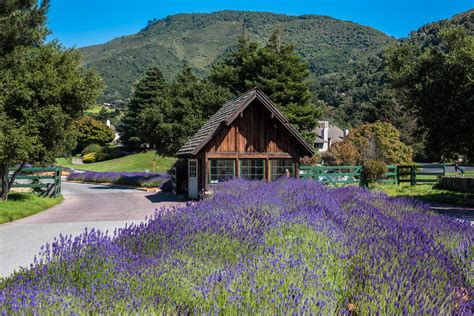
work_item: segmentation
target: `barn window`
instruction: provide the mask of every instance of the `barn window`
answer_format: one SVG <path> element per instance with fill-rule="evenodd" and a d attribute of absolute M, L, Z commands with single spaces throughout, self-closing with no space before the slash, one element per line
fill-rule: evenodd
<path fill-rule="evenodd" d="M 209 183 L 213 184 L 226 181 L 234 178 L 234 160 L 228 159 L 210 159 L 209 179 Z"/>
<path fill-rule="evenodd" d="M 251 180 L 260 180 L 264 179 L 265 169 L 264 164 L 264 160 L 262 159 L 242 159 L 241 162 L 241 177 L 242 179 Z"/>
<path fill-rule="evenodd" d="M 271 179 L 272 181 L 286 175 L 287 169 L 290 175 L 290 176 L 294 177 L 295 175 L 294 163 L 292 159 L 272 159 L 271 161 L 270 159 L 271 171 Z"/>

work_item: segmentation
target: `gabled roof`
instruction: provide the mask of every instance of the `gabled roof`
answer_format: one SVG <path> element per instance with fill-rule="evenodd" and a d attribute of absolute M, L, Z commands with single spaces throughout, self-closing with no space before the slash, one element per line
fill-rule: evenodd
<path fill-rule="evenodd" d="M 226 102 L 204 125 L 194 136 L 190 138 L 186 144 L 178 150 L 177 155 L 179 156 L 190 155 L 196 155 L 215 135 L 221 126 L 230 125 L 238 116 L 242 112 L 257 98 L 287 130 L 292 135 L 293 135 L 300 145 L 306 149 L 309 153 L 314 154 L 315 152 L 313 148 L 295 128 L 290 124 L 285 116 L 280 112 L 269 98 L 261 91 L 257 88 L 254 88 Z"/>
<path fill-rule="evenodd" d="M 346 135 L 345 134 L 344 130 L 343 130 L 338 127 L 334 125 L 329 125 L 328 130 L 328 138 L 329 138 L 336 141 L 344 139 Z M 322 143 L 326 142 L 323 137 L 323 128 L 319 127 L 318 126 L 315 130 L 316 134 L 316 138 L 315 143 Z"/>
<path fill-rule="evenodd" d="M 319 144 L 323 144 L 328 142 L 322 138 L 321 137 L 317 135 L 315 140 L 314 143 Z"/>

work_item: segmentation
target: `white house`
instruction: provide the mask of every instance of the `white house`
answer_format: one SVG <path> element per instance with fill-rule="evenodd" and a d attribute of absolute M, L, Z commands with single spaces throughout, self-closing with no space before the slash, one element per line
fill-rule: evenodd
<path fill-rule="evenodd" d="M 314 130 L 316 137 L 314 143 L 314 147 L 318 149 L 320 153 L 321 152 L 326 152 L 332 144 L 343 140 L 346 135 L 347 137 L 349 130 L 343 130 L 338 127 L 334 125 L 330 125 L 329 121 L 318 121 L 319 126 Z"/>

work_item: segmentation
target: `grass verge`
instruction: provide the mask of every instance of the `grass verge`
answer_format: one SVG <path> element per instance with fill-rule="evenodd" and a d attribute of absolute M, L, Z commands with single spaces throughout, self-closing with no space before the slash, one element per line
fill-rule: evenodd
<path fill-rule="evenodd" d="M 60 158 L 56 159 L 56 164 L 64 167 L 89 171 L 106 172 L 108 171 L 113 172 L 143 172 L 146 170 L 152 171 L 153 158 L 156 158 L 156 172 L 165 172 L 169 170 L 177 159 L 173 157 L 156 157 L 155 151 L 150 151 L 148 152 L 135 154 L 115 159 L 93 163 L 80 165 L 72 164 L 70 158 Z"/>
<path fill-rule="evenodd" d="M 404 196 L 413 197 L 425 201 L 470 206 L 474 206 L 474 194 L 454 191 L 436 188 L 436 185 L 426 184 L 412 186 L 406 183 L 399 185 L 378 184 L 371 187 L 375 190 L 381 190 L 391 196 Z"/>
<path fill-rule="evenodd" d="M 45 210 L 60 203 L 63 199 L 63 197 L 53 198 L 40 197 L 32 193 L 11 193 L 7 202 L 0 203 L 0 224 L 13 221 L 18 219 L 32 215 Z"/>

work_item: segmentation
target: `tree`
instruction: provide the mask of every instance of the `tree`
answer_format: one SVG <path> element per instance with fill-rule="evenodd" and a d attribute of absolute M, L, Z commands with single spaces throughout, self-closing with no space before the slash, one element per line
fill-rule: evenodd
<path fill-rule="evenodd" d="M 167 84 L 158 68 L 150 69 L 137 85 L 133 96 L 122 121 L 122 129 L 129 145 L 133 144 L 135 148 L 146 147 L 154 149 L 161 155 L 174 155 L 179 148 L 203 125 L 208 118 L 216 112 L 219 108 L 231 95 L 227 89 L 216 85 L 209 81 L 197 79 L 188 64 L 185 62 L 175 81 Z"/>
<path fill-rule="evenodd" d="M 461 28 L 445 27 L 430 33 L 428 40 L 424 37 L 415 35 L 407 41 L 392 49 L 389 54 L 389 64 L 390 74 L 393 84 L 401 100 L 414 109 L 419 123 L 426 132 L 426 149 L 431 158 L 436 160 L 443 156 L 451 157 L 457 154 L 467 155 L 472 161 L 474 154 L 474 110 L 474 37 L 469 35 Z"/>
<path fill-rule="evenodd" d="M 235 95 L 257 86 L 270 97 L 270 98 L 288 118 L 304 135 L 310 139 L 314 138 L 312 132 L 317 123 L 317 119 L 320 114 L 319 109 L 316 105 L 314 95 L 310 90 L 309 73 L 308 65 L 298 56 L 294 46 L 283 42 L 280 30 L 276 30 L 272 35 L 267 45 L 262 47 L 246 38 L 241 38 L 237 49 L 230 56 L 214 66 L 211 73 L 210 78 L 214 83 L 226 87 Z"/>
<path fill-rule="evenodd" d="M 160 135 L 153 139 L 158 140 L 162 143 L 162 147 L 156 147 L 158 153 L 164 155 L 174 155 L 179 148 L 213 115 L 231 96 L 228 90 L 205 80 L 200 80 L 194 74 L 188 64 L 184 63 L 182 68 L 175 81 L 171 84 L 172 98 L 169 103 L 172 105 L 165 118 L 163 124 L 155 129 Z"/>
<path fill-rule="evenodd" d="M 351 141 L 343 140 L 344 141 L 334 143 L 329 149 L 329 153 L 334 156 L 336 166 L 337 165 L 341 165 L 352 166 L 357 164 L 360 160 L 360 154 L 358 150 Z"/>
<path fill-rule="evenodd" d="M 345 139 L 344 142 L 351 142 L 357 149 L 360 155 L 360 162 L 363 163 L 370 160 L 377 160 L 382 161 L 387 164 L 408 164 L 412 162 L 413 149 L 400 141 L 400 132 L 392 125 L 390 123 L 377 121 L 378 122 L 372 123 L 364 124 L 357 128 L 351 130 L 349 134 Z"/>
<path fill-rule="evenodd" d="M 121 140 L 125 146 L 134 149 L 140 149 L 147 141 L 143 139 L 146 134 L 143 133 L 143 118 L 139 117 L 146 108 L 159 108 L 165 101 L 169 99 L 170 88 L 161 71 L 158 67 L 153 66 L 148 69 L 143 77 L 136 83 L 131 100 L 126 106 L 122 120 L 122 124 L 118 127 L 121 134 Z M 159 119 L 164 113 L 153 113 L 158 116 L 154 120 Z"/>
<path fill-rule="evenodd" d="M 81 150 L 90 144 L 96 144 L 103 145 L 113 141 L 115 137 L 113 130 L 107 126 L 104 122 L 99 121 L 89 116 L 84 116 L 83 118 L 73 123 L 74 130 L 76 131 L 76 135 L 79 149 Z"/>
<path fill-rule="evenodd" d="M 48 2 L 44 1 L 38 6 L 37 1 L 8 0 L 0 5 L 0 32 L 11 40 L 0 40 L 0 94 L 2 101 L 0 109 L 0 156 L 2 189 L 0 198 L 5 201 L 17 174 L 28 163 L 43 165 L 52 163 L 57 155 L 71 149 L 73 142 L 72 121 L 78 118 L 86 108 L 93 105 L 101 90 L 102 82 L 95 72 L 80 67 L 81 59 L 79 53 L 73 49 L 65 49 L 56 42 L 44 43 L 47 30 L 45 25 Z M 15 172 L 9 177 L 9 168 L 16 166 Z"/>
<path fill-rule="evenodd" d="M 30 0 L 3 0 L 0 4 L 0 58 L 9 54 L 16 48 L 20 46 L 27 47 L 32 47 L 40 45 L 49 32 L 46 26 L 46 13 L 49 7 L 49 0 L 43 0 L 38 7 L 38 1 Z"/>

